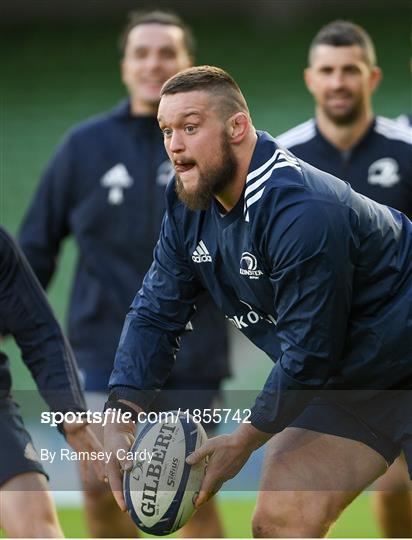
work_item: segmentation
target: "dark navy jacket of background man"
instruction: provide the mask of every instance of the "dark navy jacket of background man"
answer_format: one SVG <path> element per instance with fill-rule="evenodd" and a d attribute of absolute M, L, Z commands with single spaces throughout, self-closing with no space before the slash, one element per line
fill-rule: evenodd
<path fill-rule="evenodd" d="M 412 129 L 394 120 L 378 116 L 373 121 L 367 132 L 350 151 L 342 152 L 330 143 L 320 132 L 313 118 L 276 137 L 277 142 L 288 149 L 298 157 L 318 168 L 349 182 L 354 190 L 382 204 L 386 204 L 403 212 L 412 220 Z"/>
<path fill-rule="evenodd" d="M 20 233 L 20 243 L 35 272 L 44 287 L 48 284 L 54 271 L 61 241 L 68 235 L 73 235 L 79 248 L 79 256 L 71 299 L 69 317 L 69 338 L 80 366 L 86 374 L 86 389 L 100 391 L 106 389 L 125 315 L 152 261 L 153 249 L 158 238 L 165 207 L 164 193 L 166 185 L 173 175 L 172 168 L 163 146 L 163 139 L 155 117 L 135 117 L 130 114 L 129 102 L 125 101 L 111 112 L 90 120 L 76 127 L 63 141 L 47 169 L 23 223 Z M 199 302 L 199 309 L 192 321 L 196 330 L 182 337 L 182 347 L 173 374 L 175 378 L 203 383 L 218 381 L 229 374 L 225 321 L 208 299 Z"/>

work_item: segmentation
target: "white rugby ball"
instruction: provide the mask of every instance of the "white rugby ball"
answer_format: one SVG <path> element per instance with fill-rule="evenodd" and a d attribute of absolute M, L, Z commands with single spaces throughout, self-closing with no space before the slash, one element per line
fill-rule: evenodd
<path fill-rule="evenodd" d="M 124 495 L 129 514 L 138 528 L 147 533 L 159 536 L 170 534 L 183 526 L 195 511 L 194 502 L 205 474 L 206 464 L 204 460 L 195 466 L 189 466 L 185 459 L 208 438 L 201 424 L 195 423 L 189 415 L 174 412 L 174 421 L 169 417 L 166 421 L 157 423 L 147 423 L 141 430 L 131 448 L 134 459 L 133 469 L 124 474 Z"/>

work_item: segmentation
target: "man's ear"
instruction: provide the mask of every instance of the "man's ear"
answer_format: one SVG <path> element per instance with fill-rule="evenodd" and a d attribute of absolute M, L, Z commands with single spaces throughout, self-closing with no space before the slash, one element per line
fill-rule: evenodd
<path fill-rule="evenodd" d="M 122 79 L 123 84 L 126 84 L 125 78 L 125 74 L 124 69 L 125 60 L 123 57 L 120 61 L 119 65 L 120 69 L 121 81 Z"/>
<path fill-rule="evenodd" d="M 312 68 L 310 67 L 308 67 L 304 69 L 303 76 L 306 86 L 309 92 L 312 93 Z"/>
<path fill-rule="evenodd" d="M 228 119 L 228 125 L 227 129 L 229 138 L 231 143 L 236 144 L 242 142 L 247 133 L 250 126 L 250 119 L 248 115 L 244 112 L 237 112 Z"/>
<path fill-rule="evenodd" d="M 370 76 L 370 88 L 373 93 L 376 90 L 380 83 L 383 77 L 382 71 L 379 67 L 375 66 L 371 71 Z"/>

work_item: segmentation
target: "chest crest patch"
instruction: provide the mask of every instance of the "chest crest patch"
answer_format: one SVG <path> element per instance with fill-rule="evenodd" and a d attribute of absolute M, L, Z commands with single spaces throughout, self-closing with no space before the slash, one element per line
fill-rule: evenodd
<path fill-rule="evenodd" d="M 119 163 L 107 171 L 101 178 L 100 182 L 103 187 L 108 189 L 108 203 L 112 205 L 121 205 L 124 201 L 124 190 L 131 187 L 134 183 L 133 179 L 129 174 L 124 164 Z"/>
<path fill-rule="evenodd" d="M 369 167 L 367 180 L 369 184 L 374 185 L 378 185 L 385 188 L 391 187 L 400 181 L 399 169 L 399 165 L 397 161 L 392 158 L 388 157 L 386 158 L 382 158 L 372 163 Z"/>
<path fill-rule="evenodd" d="M 156 181 L 157 185 L 162 186 L 166 186 L 173 177 L 174 177 L 175 171 L 171 162 L 168 158 L 158 166 L 156 177 Z"/>
<path fill-rule="evenodd" d="M 263 271 L 259 269 L 256 257 L 252 253 L 248 252 L 243 252 L 240 261 L 240 274 L 249 277 L 249 279 L 259 279 L 260 276 L 263 275 Z"/>

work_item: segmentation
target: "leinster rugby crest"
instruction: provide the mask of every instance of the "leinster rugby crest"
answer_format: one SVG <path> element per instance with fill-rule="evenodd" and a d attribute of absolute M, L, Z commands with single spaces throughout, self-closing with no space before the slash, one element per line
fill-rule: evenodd
<path fill-rule="evenodd" d="M 133 179 L 129 174 L 124 164 L 120 163 L 117 164 L 105 173 L 100 180 L 100 183 L 103 187 L 108 189 L 108 196 L 107 200 L 110 205 L 121 205 L 124 201 L 124 190 L 130 188 L 133 184 Z"/>
<path fill-rule="evenodd" d="M 169 159 L 167 159 L 159 165 L 156 175 L 156 181 L 157 185 L 162 186 L 166 186 L 169 182 L 174 177 L 175 173 L 174 167 Z"/>
<path fill-rule="evenodd" d="M 401 179 L 399 172 L 399 164 L 395 159 L 388 157 L 377 160 L 370 165 L 368 171 L 368 176 L 367 180 L 369 184 L 378 185 L 384 188 L 388 188 L 398 183 Z"/>
<path fill-rule="evenodd" d="M 243 252 L 240 261 L 240 274 L 249 277 L 249 279 L 259 279 L 260 276 L 263 275 L 263 271 L 258 268 L 257 259 L 252 253 L 248 252 Z"/>

